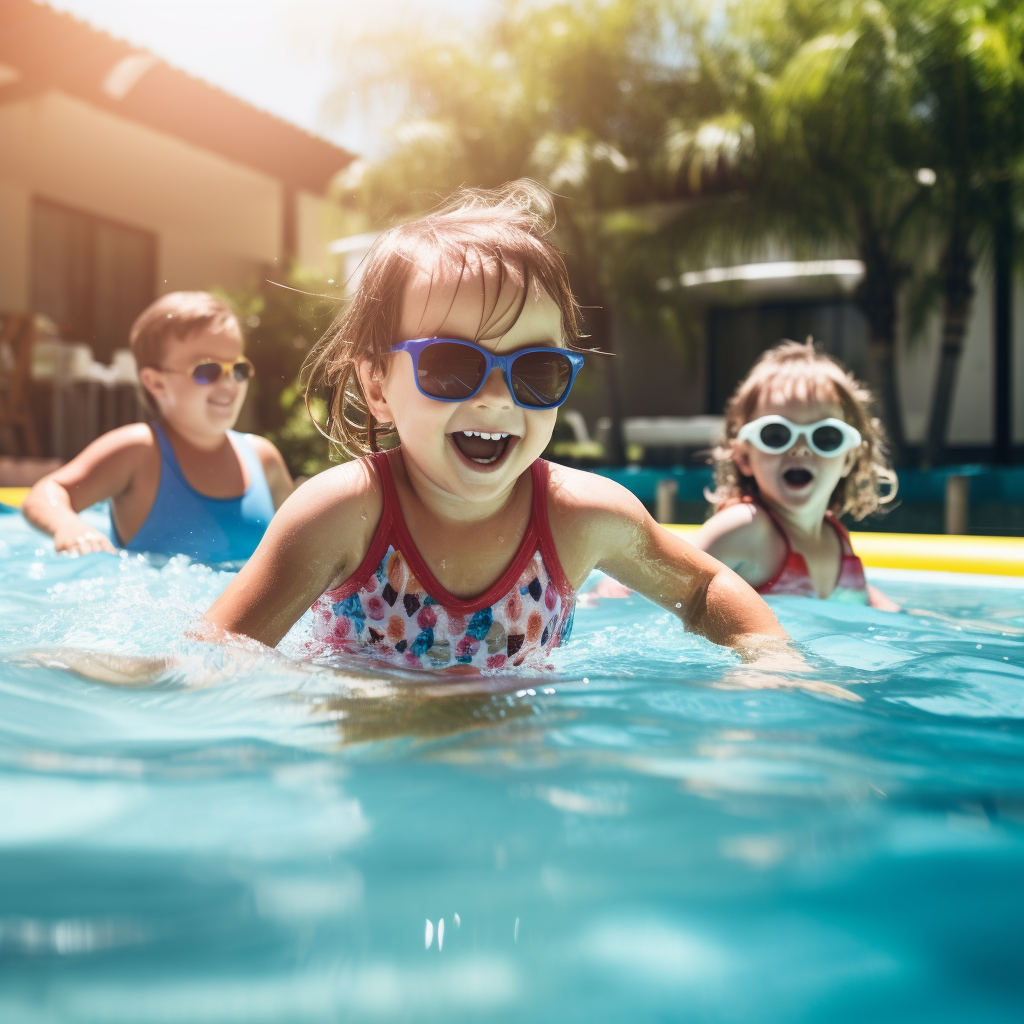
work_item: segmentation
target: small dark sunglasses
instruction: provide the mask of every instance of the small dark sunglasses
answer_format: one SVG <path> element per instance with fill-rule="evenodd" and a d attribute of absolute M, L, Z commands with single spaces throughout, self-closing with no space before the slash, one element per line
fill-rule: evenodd
<path fill-rule="evenodd" d="M 416 386 L 424 396 L 440 401 L 455 402 L 465 401 L 478 394 L 491 371 L 499 366 L 515 404 L 527 409 L 549 409 L 558 407 L 564 402 L 584 361 L 581 355 L 551 346 L 522 349 L 504 356 L 499 356 L 474 343 L 455 339 L 432 338 L 399 342 L 392 347 L 394 351 L 406 351 L 412 356 Z"/>
<path fill-rule="evenodd" d="M 187 371 L 164 369 L 165 372 L 185 373 L 191 377 L 196 384 L 204 386 L 216 383 L 224 375 L 233 375 L 237 382 L 242 383 L 251 378 L 255 372 L 255 368 L 249 359 L 243 356 L 233 362 L 220 362 L 207 359 L 197 364 Z"/>

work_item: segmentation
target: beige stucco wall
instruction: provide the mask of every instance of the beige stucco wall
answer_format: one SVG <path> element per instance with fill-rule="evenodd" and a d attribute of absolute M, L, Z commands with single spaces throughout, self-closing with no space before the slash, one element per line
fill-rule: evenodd
<path fill-rule="evenodd" d="M 329 263 L 327 245 L 330 240 L 328 229 L 328 205 L 322 198 L 300 190 L 296 195 L 297 212 L 297 260 L 302 266 L 324 272 L 328 271 Z"/>
<path fill-rule="evenodd" d="M 975 275 L 975 293 L 959 367 L 951 417 L 949 439 L 953 444 L 990 445 L 994 440 L 993 349 L 993 298 L 991 269 L 982 265 Z M 908 441 L 918 444 L 924 440 L 938 368 L 941 322 L 937 310 L 920 336 L 911 341 L 902 329 L 898 355 L 898 374 Z M 1016 443 L 1024 442 L 1024 282 L 1018 278 L 1015 285 L 1014 300 L 1012 368 L 1014 380 L 1013 393 L 1013 435 Z"/>
<path fill-rule="evenodd" d="M 7 180 L 0 175 L 0 310 L 27 311 L 29 297 L 29 262 L 27 256 L 30 244 L 30 193 L 26 186 L 17 182 Z"/>
<path fill-rule="evenodd" d="M 158 240 L 157 291 L 242 284 L 275 264 L 281 253 L 283 221 L 281 184 L 271 177 L 97 108 L 56 91 L 26 101 L 0 106 L 0 308 L 27 309 L 30 299 L 30 220 L 33 195 L 156 233 Z M 321 267 L 326 259 L 323 201 L 314 195 L 299 193 L 298 241 L 300 261 Z"/>

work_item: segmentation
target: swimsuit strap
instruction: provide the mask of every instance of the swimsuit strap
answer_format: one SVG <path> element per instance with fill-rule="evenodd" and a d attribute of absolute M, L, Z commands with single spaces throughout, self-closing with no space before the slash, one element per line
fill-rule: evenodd
<path fill-rule="evenodd" d="M 550 468 L 550 463 L 542 459 L 537 459 L 531 466 L 533 489 L 533 503 L 532 521 L 536 528 L 540 550 L 553 582 L 564 597 L 574 594 L 573 587 L 565 574 L 558 557 L 550 527 L 548 511 L 548 499 Z"/>
<path fill-rule="evenodd" d="M 781 520 L 774 511 L 765 504 L 758 501 L 751 496 L 746 495 L 741 499 L 743 503 L 752 504 L 764 511 L 780 534 L 786 546 L 786 556 L 784 563 L 794 551 L 786 530 Z M 848 532 L 843 524 L 834 516 L 830 510 L 826 510 L 824 520 L 829 523 L 836 532 L 840 541 L 841 551 L 841 556 L 846 556 L 854 554 Z"/>
<path fill-rule="evenodd" d="M 516 554 L 505 571 L 484 593 L 471 600 L 457 598 L 441 585 L 423 559 L 406 525 L 395 485 L 391 459 L 399 457 L 399 448 L 370 454 L 371 462 L 377 469 L 383 492 L 384 508 L 381 520 L 369 549 L 361 564 L 344 588 L 356 591 L 376 569 L 390 545 L 401 551 L 410 569 L 423 586 L 446 606 L 465 612 L 471 612 L 503 598 L 516 583 L 533 554 L 539 549 L 555 587 L 566 596 L 574 593 L 559 561 L 551 533 L 547 507 L 548 474 L 549 464 L 543 460 L 535 460 L 530 469 L 533 488 L 530 518 Z"/>
<path fill-rule="evenodd" d="M 783 540 L 785 547 L 785 554 L 776 573 L 768 580 L 761 584 L 756 588 L 758 592 L 770 590 L 781 578 L 789 566 L 792 558 L 795 554 L 802 559 L 798 552 L 794 552 L 786 530 L 777 515 L 764 504 L 758 501 L 752 495 L 744 495 L 741 500 L 744 503 L 751 504 L 765 512 Z"/>
<path fill-rule="evenodd" d="M 843 556 L 855 555 L 848 532 L 844 524 L 828 509 L 825 514 L 825 518 L 832 526 L 836 531 L 839 537 Z"/>

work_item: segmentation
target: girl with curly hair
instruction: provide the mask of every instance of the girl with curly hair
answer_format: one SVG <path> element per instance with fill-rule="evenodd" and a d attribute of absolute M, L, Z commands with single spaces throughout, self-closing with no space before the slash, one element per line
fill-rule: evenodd
<path fill-rule="evenodd" d="M 867 604 L 889 611 L 899 607 L 866 582 L 863 567 L 839 518 L 848 513 L 859 521 L 896 496 L 896 478 L 887 461 L 883 427 L 870 413 L 871 393 L 833 358 L 817 350 L 810 338 L 805 344 L 785 341 L 764 353 L 735 391 L 726 408 L 725 439 L 715 453 L 716 489 L 707 496 L 717 510 L 696 535 L 694 543 L 735 570 L 762 595 L 796 595 Z"/>

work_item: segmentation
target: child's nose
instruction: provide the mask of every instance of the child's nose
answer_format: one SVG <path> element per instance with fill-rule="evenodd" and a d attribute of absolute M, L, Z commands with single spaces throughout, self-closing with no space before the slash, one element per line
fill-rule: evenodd
<path fill-rule="evenodd" d="M 509 408 L 514 404 L 511 393 L 505 382 L 503 374 L 499 367 L 495 367 L 486 378 L 480 390 L 474 399 L 476 403 L 498 408 Z"/>

